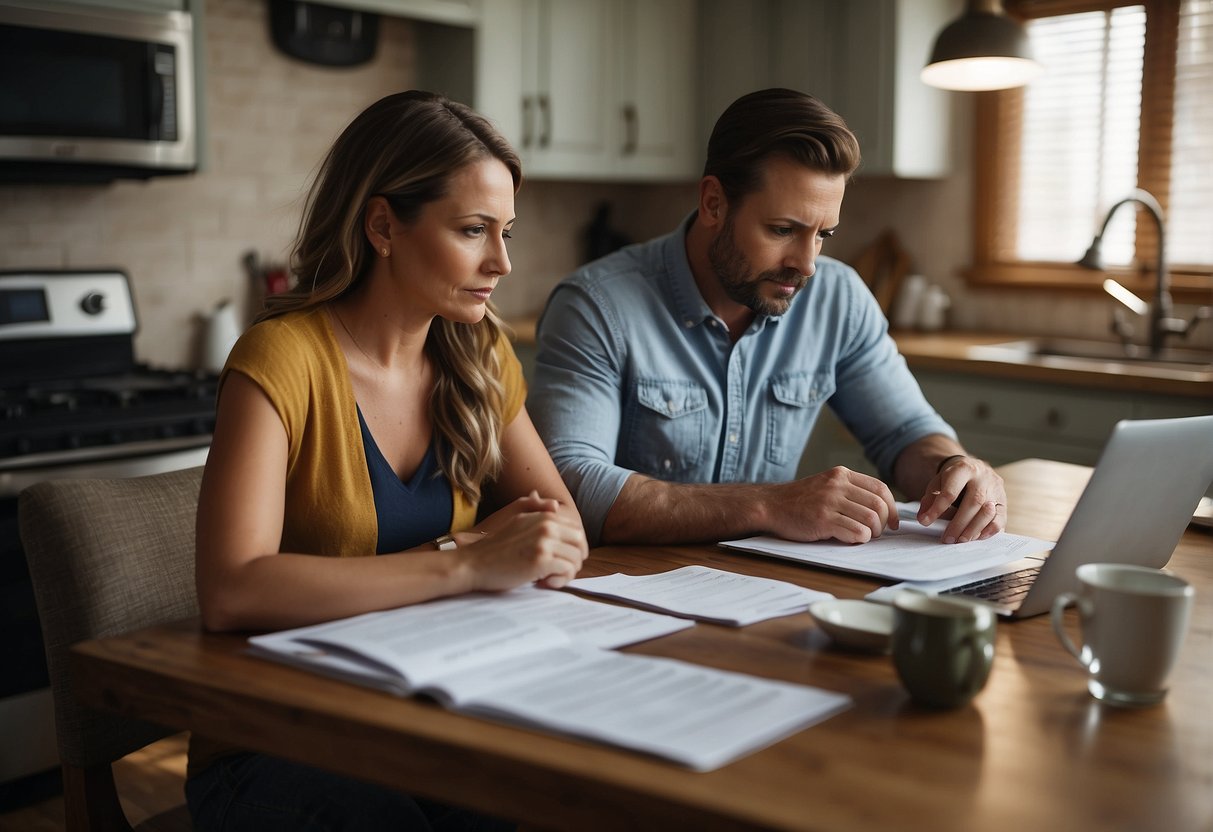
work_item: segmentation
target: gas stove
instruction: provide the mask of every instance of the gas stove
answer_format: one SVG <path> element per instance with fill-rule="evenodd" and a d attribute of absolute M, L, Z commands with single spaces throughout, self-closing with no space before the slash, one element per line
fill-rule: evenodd
<path fill-rule="evenodd" d="M 213 407 L 216 388 L 214 377 L 186 372 L 140 368 L 129 373 L 80 379 L 33 381 L 17 387 L 0 389 L 0 469 L 69 462 L 205 443 L 213 428 Z"/>
<path fill-rule="evenodd" d="M 116 460 L 207 447 L 213 427 L 217 377 L 207 373 L 149 367 L 134 361 L 133 337 L 137 329 L 133 300 L 126 276 L 120 272 L 0 273 L 0 473 L 93 461 Z M 23 486 L 30 478 L 20 477 Z"/>
<path fill-rule="evenodd" d="M 137 328 L 134 301 L 126 275 L 120 271 L 0 273 L 0 600 L 0 651 L 6 658 L 0 682 L 0 808 L 39 792 L 32 784 L 53 776 L 57 763 L 52 705 L 37 612 L 17 528 L 17 497 L 24 488 L 43 480 L 67 477 L 131 477 L 201 465 L 205 462 L 213 429 L 217 376 L 207 373 L 151 367 L 134 361 L 133 339 Z"/>

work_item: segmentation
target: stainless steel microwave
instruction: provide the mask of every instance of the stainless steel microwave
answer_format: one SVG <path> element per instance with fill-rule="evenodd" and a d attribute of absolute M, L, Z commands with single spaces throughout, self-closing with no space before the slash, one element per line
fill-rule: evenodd
<path fill-rule="evenodd" d="M 192 16 L 182 11 L 139 12 L 47 2 L 0 1 L 0 182 L 82 182 L 189 172 L 196 169 L 196 147 L 193 32 Z"/>

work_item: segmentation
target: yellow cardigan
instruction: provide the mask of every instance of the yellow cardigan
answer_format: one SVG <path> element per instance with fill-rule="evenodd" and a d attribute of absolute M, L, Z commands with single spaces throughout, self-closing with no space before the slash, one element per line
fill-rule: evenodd
<path fill-rule="evenodd" d="M 280 551 L 341 556 L 375 555 L 378 532 L 374 501 L 347 363 L 323 309 L 315 308 L 281 316 L 256 324 L 241 337 L 230 354 L 219 384 L 233 371 L 244 373 L 264 390 L 282 420 L 289 441 L 284 526 Z M 520 411 L 526 392 L 521 367 L 507 339 L 503 336 L 498 345 L 506 405 L 503 424 L 509 424 Z M 477 506 L 455 488 L 451 531 L 459 531 L 474 526 Z"/>
<path fill-rule="evenodd" d="M 342 556 L 375 555 L 378 536 L 377 518 L 352 387 L 345 359 L 323 310 L 315 309 L 287 314 L 255 325 L 238 340 L 229 357 L 219 384 L 233 371 L 244 373 L 266 392 L 287 431 L 289 448 L 283 536 L 279 551 Z M 526 395 L 521 367 L 507 339 L 503 337 L 498 345 L 506 403 L 504 425 L 519 413 Z M 219 758 L 243 750 L 196 734 L 191 737 L 187 773 L 191 777 Z M 477 507 L 455 488 L 452 532 L 474 526 Z"/>

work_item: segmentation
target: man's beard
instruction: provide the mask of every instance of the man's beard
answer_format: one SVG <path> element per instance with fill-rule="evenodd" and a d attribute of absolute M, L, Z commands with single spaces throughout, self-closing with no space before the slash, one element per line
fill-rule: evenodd
<path fill-rule="evenodd" d="M 735 245 L 732 218 L 726 220 L 724 227 L 710 245 L 708 251 L 709 262 L 727 296 L 733 301 L 756 313 L 771 316 L 780 316 L 787 312 L 794 297 L 807 283 L 809 278 L 793 269 L 775 269 L 753 276 L 750 263 L 742 251 Z M 785 284 L 795 284 L 795 291 L 790 297 L 765 298 L 761 293 L 761 288 L 769 279 Z"/>

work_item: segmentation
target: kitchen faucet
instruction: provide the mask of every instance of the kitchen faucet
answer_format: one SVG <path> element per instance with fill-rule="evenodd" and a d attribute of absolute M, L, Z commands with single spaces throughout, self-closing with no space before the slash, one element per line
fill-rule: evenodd
<path fill-rule="evenodd" d="M 1104 283 L 1105 290 L 1139 315 L 1149 314 L 1149 353 L 1152 358 L 1159 358 L 1164 350 L 1167 337 L 1174 334 L 1184 338 L 1200 320 L 1210 317 L 1211 307 L 1200 307 L 1190 320 L 1172 317 L 1172 301 L 1165 258 L 1165 228 L 1161 206 L 1152 194 L 1142 189 L 1135 189 L 1130 195 L 1115 203 L 1106 214 L 1099 232 L 1078 265 L 1093 270 L 1103 270 L 1101 250 L 1103 236 L 1113 215 L 1123 205 L 1133 203 L 1140 205 L 1155 221 L 1158 238 L 1155 274 L 1156 280 L 1154 303 L 1147 305 L 1117 282 L 1109 278 Z M 1114 317 L 1113 329 L 1127 347 L 1131 330 L 1119 309 Z"/>

